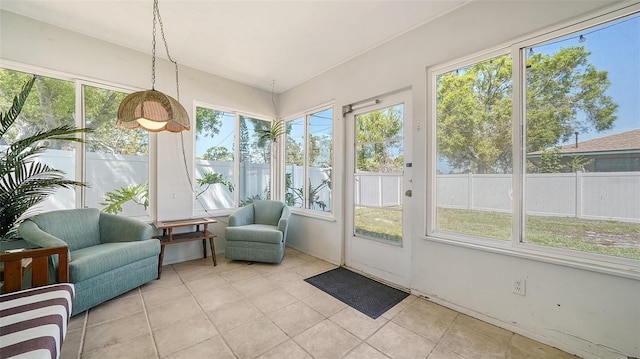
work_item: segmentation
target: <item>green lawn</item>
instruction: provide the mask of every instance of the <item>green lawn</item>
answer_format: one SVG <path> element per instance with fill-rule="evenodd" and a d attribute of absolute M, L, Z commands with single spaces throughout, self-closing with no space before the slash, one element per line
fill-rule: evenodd
<path fill-rule="evenodd" d="M 611 221 L 591 220 L 561 217 L 528 216 L 526 225 L 527 231 L 526 242 L 553 247 L 564 248 L 610 255 L 635 259 L 640 259 L 640 224 Z M 456 232 L 478 236 L 507 240 L 511 240 L 511 214 L 454 209 L 438 208 L 437 219 L 437 228 L 444 231 Z M 396 243 L 401 243 L 401 212 L 381 209 L 358 208 L 356 212 L 356 233 Z"/>

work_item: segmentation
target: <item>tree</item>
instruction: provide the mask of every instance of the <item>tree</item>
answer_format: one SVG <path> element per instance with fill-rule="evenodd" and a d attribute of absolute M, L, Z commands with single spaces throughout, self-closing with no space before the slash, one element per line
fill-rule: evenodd
<path fill-rule="evenodd" d="M 87 138 L 86 150 L 90 152 L 96 152 L 113 154 L 132 155 L 140 155 L 144 156 L 148 155 L 148 133 L 140 129 L 132 130 L 123 128 L 115 125 L 115 120 L 120 103 L 126 97 L 126 93 L 106 89 L 88 86 L 84 86 L 83 90 L 85 126 L 94 130 Z"/>
<path fill-rule="evenodd" d="M 392 172 L 402 170 L 403 157 L 400 152 L 402 148 L 403 120 L 403 115 L 401 110 L 397 107 L 393 107 L 382 110 L 371 112 L 357 116 L 356 121 L 356 134 L 359 145 L 356 154 L 357 168 L 362 171 L 385 172 Z"/>
<path fill-rule="evenodd" d="M 512 169 L 512 86 L 512 59 L 506 55 L 490 60 L 480 62 L 466 68 L 440 75 L 437 79 L 437 154 L 460 172 L 485 173 L 510 173 Z M 553 54 L 535 54 L 527 59 L 526 84 L 527 115 L 526 122 L 527 152 L 539 151 L 569 140 L 575 132 L 603 131 L 612 127 L 616 119 L 615 112 L 618 106 L 605 93 L 610 84 L 606 71 L 599 71 L 587 60 L 590 53 L 581 46 L 564 48 Z"/>
<path fill-rule="evenodd" d="M 86 151 L 131 155 L 148 155 L 148 134 L 139 130 L 129 130 L 115 126 L 115 119 L 119 105 L 126 93 L 83 85 L 83 102 L 85 126 L 93 130 L 86 140 Z M 75 84 L 69 81 L 39 76 L 34 84 L 34 89 L 24 105 L 22 111 L 12 127 L 5 135 L 6 139 L 10 141 L 32 135 L 36 132 L 64 125 L 69 126 L 75 126 Z M 10 104 L 11 95 L 6 92 L 19 87 L 30 78 L 29 74 L 6 69 L 0 69 L 0 104 L 4 107 Z M 54 149 L 72 150 L 76 147 L 69 142 L 48 139 L 47 148 Z"/>
<path fill-rule="evenodd" d="M 221 122 L 222 112 L 215 110 L 205 108 L 201 107 L 196 107 L 196 138 L 203 135 L 206 137 L 212 137 L 219 134 L 221 127 L 222 123 Z"/>
<path fill-rule="evenodd" d="M 205 153 L 202 157 L 202 159 L 211 161 L 226 162 L 234 162 L 234 153 L 227 148 L 223 146 L 213 146 L 215 147 L 208 148 Z"/>

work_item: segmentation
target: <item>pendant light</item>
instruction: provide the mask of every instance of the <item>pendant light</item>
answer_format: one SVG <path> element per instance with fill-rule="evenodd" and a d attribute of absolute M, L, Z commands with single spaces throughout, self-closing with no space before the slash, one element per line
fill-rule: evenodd
<path fill-rule="evenodd" d="M 179 103 L 179 88 L 178 65 L 170 56 L 158 7 L 158 0 L 154 0 L 153 5 L 152 70 L 152 89 L 132 93 L 125 97 L 119 107 L 117 114 L 117 120 L 116 124 L 127 129 L 133 129 L 140 128 L 152 132 L 168 131 L 171 132 L 179 132 L 190 129 L 190 121 L 187 113 L 183 106 Z M 177 100 L 161 92 L 155 90 L 156 35 L 156 20 L 159 24 L 167 55 L 169 59 L 175 66 L 176 86 Z"/>

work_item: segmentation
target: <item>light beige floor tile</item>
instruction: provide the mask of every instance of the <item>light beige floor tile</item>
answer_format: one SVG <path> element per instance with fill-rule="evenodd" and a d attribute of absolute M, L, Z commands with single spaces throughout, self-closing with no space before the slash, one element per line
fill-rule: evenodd
<path fill-rule="evenodd" d="M 178 271 L 194 267 L 203 266 L 209 266 L 210 264 L 210 259 L 208 260 L 204 258 L 197 258 L 199 259 L 194 259 L 192 260 L 175 263 L 170 266 L 175 270 Z"/>
<path fill-rule="evenodd" d="M 324 320 L 302 333 L 293 338 L 298 344 L 315 358 L 319 359 L 324 358 L 331 359 L 336 358 L 340 358 L 362 342 L 359 339 L 329 320 Z"/>
<path fill-rule="evenodd" d="M 171 266 L 164 266 L 161 274 L 161 278 L 157 280 L 153 280 L 147 283 L 140 287 L 143 292 L 148 291 L 154 290 L 162 288 L 170 287 L 182 284 L 182 280 L 173 269 Z"/>
<path fill-rule="evenodd" d="M 322 314 L 326 317 L 329 317 L 334 314 L 347 307 L 348 306 L 344 303 L 324 292 L 318 290 L 316 293 L 306 298 L 302 299 L 302 303 L 303 302 Z"/>
<path fill-rule="evenodd" d="M 296 302 L 297 298 L 294 297 L 285 291 L 281 289 L 276 289 L 269 292 L 264 293 L 256 295 L 248 299 L 254 304 L 254 305 L 264 313 L 268 313 L 282 308 Z"/>
<path fill-rule="evenodd" d="M 61 349 L 60 358 L 63 359 L 75 359 L 79 357 L 83 336 L 83 329 L 76 329 L 78 330 L 68 331 L 66 335 Z"/>
<path fill-rule="evenodd" d="M 505 358 L 509 345 L 510 338 L 494 338 L 476 331 L 470 327 L 455 322 L 439 343 L 444 347 L 465 357 L 477 359 L 492 359 Z"/>
<path fill-rule="evenodd" d="M 383 317 L 390 320 L 394 318 L 397 314 L 401 312 L 409 306 L 413 301 L 417 299 L 417 297 L 413 295 L 410 295 L 404 299 L 393 307 L 382 314 L 382 318 Z"/>
<path fill-rule="evenodd" d="M 120 296 L 103 303 L 100 305 L 88 310 L 88 316 L 87 325 L 94 325 L 106 321 L 112 320 L 129 316 L 143 311 L 142 299 L 137 289 L 135 289 L 136 295 Z"/>
<path fill-rule="evenodd" d="M 303 299 L 313 295 L 320 290 L 316 288 L 316 287 L 308 283 L 303 280 L 294 280 L 280 283 L 280 286 L 289 293 L 299 299 Z"/>
<path fill-rule="evenodd" d="M 181 350 L 164 358 L 173 359 L 234 359 L 236 358 L 229 347 L 226 344 L 220 335 L 216 335 L 216 336 L 194 345 L 188 348 Z"/>
<path fill-rule="evenodd" d="M 278 285 L 270 281 L 262 275 L 257 277 L 246 280 L 233 283 L 232 286 L 242 293 L 248 297 L 258 296 L 263 294 L 280 288 Z"/>
<path fill-rule="evenodd" d="M 301 265 L 305 264 L 306 262 L 304 259 L 299 256 L 295 255 L 286 255 L 286 253 L 283 259 L 280 264 L 282 266 L 286 268 L 290 268 Z"/>
<path fill-rule="evenodd" d="M 362 343 L 345 356 L 344 355 L 343 359 L 388 359 L 389 357 L 385 355 L 376 349 L 372 347 L 366 343 Z"/>
<path fill-rule="evenodd" d="M 246 299 L 239 300 L 241 301 L 234 302 L 207 313 L 208 316 L 220 332 L 225 332 L 242 325 L 250 321 L 257 320 L 265 315 Z"/>
<path fill-rule="evenodd" d="M 261 355 L 255 358 L 258 359 L 311 359 L 313 358 L 307 353 L 298 345 L 292 340 L 287 340 L 281 344 Z"/>
<path fill-rule="evenodd" d="M 365 340 L 381 327 L 388 321 L 387 318 L 379 317 L 375 320 L 364 314 L 350 307 L 347 307 L 329 318 L 332 321 L 356 336 L 362 340 Z"/>
<path fill-rule="evenodd" d="M 164 357 L 172 354 L 206 340 L 219 334 L 214 326 L 204 314 L 202 317 L 193 317 L 183 320 L 176 319 L 173 324 L 153 331 L 153 333 L 160 357 Z"/>
<path fill-rule="evenodd" d="M 325 319 L 325 317 L 302 302 L 297 302 L 280 309 L 267 314 L 268 317 L 281 329 L 289 336 L 292 337 L 299 334 Z"/>
<path fill-rule="evenodd" d="M 454 323 L 462 327 L 473 330 L 493 338 L 499 341 L 505 342 L 509 342 L 514 333 L 485 322 L 479 320 L 463 314 L 459 314 L 454 321 Z"/>
<path fill-rule="evenodd" d="M 423 299 L 419 299 L 413 301 L 405 310 L 395 316 L 392 321 L 412 331 L 433 342 L 438 342 L 442 337 L 445 332 L 452 324 L 458 313 L 456 312 Z"/>
<path fill-rule="evenodd" d="M 85 311 L 71 318 L 68 327 L 68 331 L 71 331 L 80 330 L 84 328 L 86 317 L 88 313 Z"/>
<path fill-rule="evenodd" d="M 164 327 L 171 326 L 177 321 L 193 317 L 205 317 L 204 313 L 192 297 L 187 297 L 181 300 L 172 302 L 168 304 L 148 309 L 147 311 L 150 324 L 152 330 L 159 329 Z"/>
<path fill-rule="evenodd" d="M 157 354 L 150 333 L 145 333 L 145 334 L 102 348 L 89 352 L 82 353 L 82 359 L 128 359 L 151 358 L 157 358 Z"/>
<path fill-rule="evenodd" d="M 145 291 L 142 294 L 142 295 L 146 308 L 152 308 L 165 305 L 177 301 L 181 301 L 191 296 L 187 288 L 184 284 L 181 283 L 174 286 L 161 288 L 155 290 Z"/>
<path fill-rule="evenodd" d="M 435 346 L 435 343 L 431 342 L 408 330 L 390 321 L 383 327 L 369 338 L 366 342 L 386 355 L 395 359 L 402 359 L 425 358 L 432 350 Z"/>
<path fill-rule="evenodd" d="M 175 269 L 178 275 L 184 283 L 188 283 L 188 282 L 201 279 L 211 274 L 214 274 L 213 266 L 211 262 L 206 265 L 201 265 L 185 267 L 180 269 Z"/>
<path fill-rule="evenodd" d="M 218 274 L 214 273 L 208 273 L 202 278 L 193 280 L 185 283 L 185 284 L 188 289 L 192 294 L 196 295 L 211 289 L 222 287 L 229 284 Z"/>
<path fill-rule="evenodd" d="M 218 261 L 217 266 L 213 267 L 213 272 L 219 274 L 226 272 L 243 268 L 246 268 L 250 266 L 250 262 L 232 260 L 224 258 L 224 255 L 218 256 Z"/>
<path fill-rule="evenodd" d="M 281 343 L 285 342 L 288 338 L 283 332 L 266 317 L 263 317 L 259 319 L 245 324 L 222 334 L 224 338 L 235 354 L 242 359 L 255 357 L 268 351 Z"/>
<path fill-rule="evenodd" d="M 252 265 L 251 263 L 251 268 L 255 270 L 259 273 L 263 275 L 265 275 L 271 273 L 275 273 L 282 270 L 286 268 L 287 267 L 282 266 L 278 263 L 279 264 L 271 263 L 253 263 Z"/>
<path fill-rule="evenodd" d="M 332 264 L 326 262 L 320 261 L 306 262 L 306 261 L 301 264 L 296 266 L 291 267 L 291 270 L 304 278 L 307 278 L 314 275 L 325 272 L 332 269 L 336 268 L 336 266 Z"/>
<path fill-rule="evenodd" d="M 253 269 L 249 266 L 241 268 L 221 273 L 218 274 L 223 277 L 226 281 L 230 283 L 234 283 L 254 278 L 259 277 L 260 273 Z"/>
<path fill-rule="evenodd" d="M 317 258 L 307 254 L 300 252 L 296 252 L 298 253 L 292 254 L 297 258 L 307 262 L 319 261 L 320 259 Z"/>
<path fill-rule="evenodd" d="M 222 287 L 208 290 L 196 295 L 195 298 L 205 312 L 209 312 L 226 305 L 243 299 L 245 297 L 233 287 L 230 285 Z"/>
<path fill-rule="evenodd" d="M 263 278 L 264 277 L 275 283 L 280 283 L 285 282 L 302 280 L 303 278 L 299 275 L 293 271 L 289 269 L 284 269 L 273 273 L 263 274 Z"/>
<path fill-rule="evenodd" d="M 518 334 L 514 334 L 511 340 L 509 350 L 507 354 L 507 359 L 574 359 L 579 358 L 575 356 L 538 342 L 522 336 Z"/>
<path fill-rule="evenodd" d="M 456 353 L 445 348 L 444 347 L 443 345 L 439 344 L 432 352 L 427 358 L 428 359 L 467 359 L 462 356 Z"/>
<path fill-rule="evenodd" d="M 86 328 L 85 340 L 83 352 L 88 352 L 123 342 L 135 337 L 148 333 L 148 323 L 143 311 L 129 316 L 105 322 L 92 326 Z"/>

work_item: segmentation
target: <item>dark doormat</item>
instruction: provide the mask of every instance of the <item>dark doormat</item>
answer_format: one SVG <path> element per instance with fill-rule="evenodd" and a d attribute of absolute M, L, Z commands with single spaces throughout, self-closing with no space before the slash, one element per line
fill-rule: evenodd
<path fill-rule="evenodd" d="M 305 281 L 336 298 L 355 309 L 372 318 L 374 320 L 408 296 L 409 294 L 373 280 L 348 270 L 342 267 L 334 269 L 305 279 Z"/>

